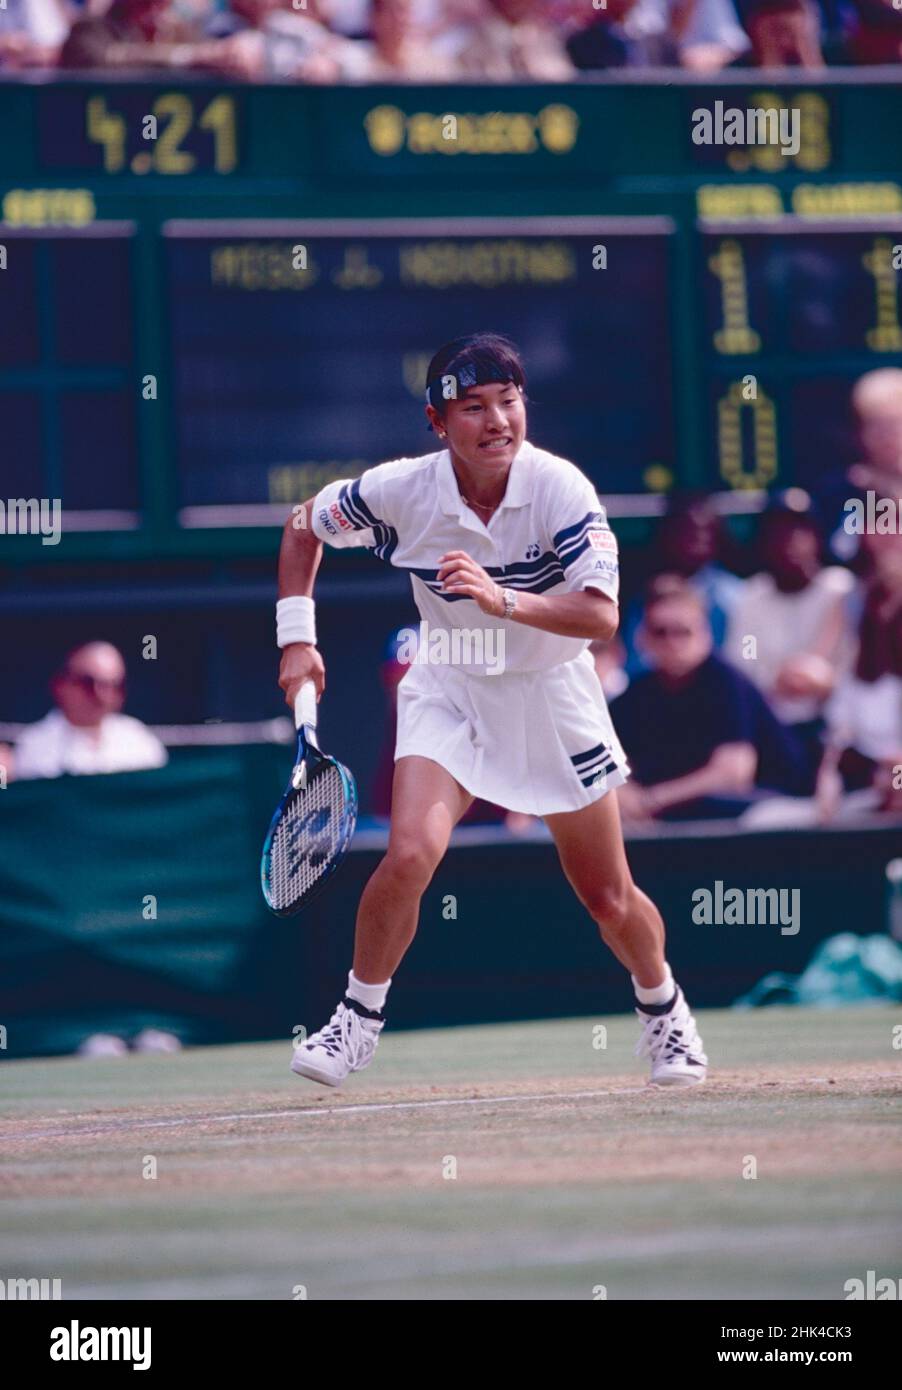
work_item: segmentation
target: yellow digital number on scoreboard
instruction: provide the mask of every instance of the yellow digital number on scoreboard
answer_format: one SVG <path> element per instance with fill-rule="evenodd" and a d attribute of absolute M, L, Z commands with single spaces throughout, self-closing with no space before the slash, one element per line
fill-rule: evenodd
<path fill-rule="evenodd" d="M 719 469 L 721 476 L 730 487 L 737 490 L 766 488 L 776 479 L 778 471 L 776 409 L 773 400 L 765 394 L 753 376 L 731 383 L 717 405 L 717 430 Z M 752 455 L 748 461 L 744 456 L 743 427 L 744 411 L 751 425 Z"/>
<path fill-rule="evenodd" d="M 125 115 L 109 107 L 107 94 L 89 97 L 85 110 L 85 132 L 88 142 L 101 148 L 104 173 L 130 172 L 139 175 L 149 173 L 177 176 L 212 168 L 217 174 L 228 174 L 236 168 L 238 160 L 235 104 L 231 95 L 219 94 L 201 108 L 192 96 L 180 91 L 160 93 L 149 104 L 149 109 L 140 119 L 140 128 L 130 127 Z M 210 144 L 199 140 L 199 133 L 210 137 Z M 145 148 L 134 148 L 143 143 Z"/>

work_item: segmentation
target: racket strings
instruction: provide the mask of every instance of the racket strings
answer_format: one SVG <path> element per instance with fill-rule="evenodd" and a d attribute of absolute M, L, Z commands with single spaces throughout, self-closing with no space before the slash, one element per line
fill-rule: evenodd
<path fill-rule="evenodd" d="M 341 773 L 335 766 L 326 768 L 311 780 L 306 790 L 293 797 L 285 807 L 273 837 L 269 879 L 273 907 L 278 911 L 299 903 L 330 868 L 345 839 L 348 802 Z"/>

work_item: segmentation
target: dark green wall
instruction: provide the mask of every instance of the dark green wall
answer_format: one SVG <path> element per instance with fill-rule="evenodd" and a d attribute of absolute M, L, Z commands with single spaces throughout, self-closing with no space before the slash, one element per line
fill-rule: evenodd
<path fill-rule="evenodd" d="M 256 746 L 180 754 L 161 772 L 16 784 L 0 793 L 0 1020 L 7 1029 L 7 1057 L 72 1050 L 83 1036 L 99 1030 L 131 1035 L 148 1024 L 173 1028 L 189 1043 L 290 1036 L 295 1025 L 316 1028 L 329 1015 L 346 980 L 358 893 L 378 860 L 380 835 L 363 834 L 327 892 L 300 917 L 282 920 L 268 914 L 259 891 L 259 854 L 266 825 L 287 775 L 288 749 Z M 420 932 L 392 991 L 392 1026 L 411 1027 L 626 1010 L 631 1000 L 625 975 L 599 944 L 594 926 L 572 896 L 549 843 L 517 840 L 477 844 L 471 830 L 441 865 L 424 900 Z M 769 970 L 800 971 L 822 938 L 842 929 L 870 933 L 883 927 L 884 864 L 899 850 L 898 830 L 701 837 L 674 831 L 629 844 L 635 877 L 660 904 L 669 925 L 671 960 L 697 1006 L 726 1005 Z M 801 891 L 801 931 L 783 937 L 778 927 L 705 927 L 692 924 L 691 893 L 719 878 L 732 887 L 791 887 Z M 157 897 L 157 920 L 143 919 L 145 895 Z M 448 895 L 456 899 L 456 920 L 445 917 Z"/>

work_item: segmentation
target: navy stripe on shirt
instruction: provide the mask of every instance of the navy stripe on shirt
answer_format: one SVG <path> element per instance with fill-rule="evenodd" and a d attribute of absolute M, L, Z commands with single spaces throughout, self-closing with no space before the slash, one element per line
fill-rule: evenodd
<path fill-rule="evenodd" d="M 568 549 L 578 541 L 586 529 L 593 525 L 599 525 L 607 528 L 605 515 L 601 512 L 595 511 L 588 513 L 579 521 L 555 534 L 553 538 L 553 544 L 559 556 L 563 550 Z"/>
<path fill-rule="evenodd" d="M 486 567 L 486 573 L 499 584 L 522 592 L 541 593 L 564 582 L 564 571 L 552 551 L 547 553 L 533 562 L 520 562 L 504 567 Z M 438 580 L 438 571 L 415 568 L 410 568 L 409 572 L 417 577 L 435 594 L 450 602 L 468 598 L 468 595 L 444 593 Z"/>

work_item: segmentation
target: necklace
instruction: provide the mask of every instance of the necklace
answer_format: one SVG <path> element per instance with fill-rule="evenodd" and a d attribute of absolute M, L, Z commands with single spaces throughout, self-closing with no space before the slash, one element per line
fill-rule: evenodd
<path fill-rule="evenodd" d="M 499 504 L 482 504 L 470 501 L 467 497 L 461 494 L 462 499 L 466 504 L 472 508 L 483 510 L 494 511 Z"/>

